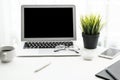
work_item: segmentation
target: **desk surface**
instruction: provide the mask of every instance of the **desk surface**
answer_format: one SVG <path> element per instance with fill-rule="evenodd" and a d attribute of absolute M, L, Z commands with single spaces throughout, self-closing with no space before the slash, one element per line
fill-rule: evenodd
<path fill-rule="evenodd" d="M 92 61 L 85 61 L 82 56 L 76 57 L 26 57 L 15 57 L 15 59 L 10 63 L 5 64 L 1 63 L 0 64 L 0 80 L 103 80 L 101 79 L 96 77 L 95 74 L 102 70 L 113 63 L 120 59 L 120 56 L 117 57 L 112 60 L 107 59 L 103 58 L 101 58 L 97 56 L 100 49 L 97 49 L 91 52 L 95 55 Z M 52 64 L 42 70 L 36 73 L 33 72 L 37 69 L 38 69 L 44 65 L 48 64 L 50 61 L 51 63 Z"/>

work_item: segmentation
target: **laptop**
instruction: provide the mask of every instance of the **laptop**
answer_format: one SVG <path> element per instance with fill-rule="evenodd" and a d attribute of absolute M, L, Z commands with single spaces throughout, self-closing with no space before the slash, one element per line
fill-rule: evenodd
<path fill-rule="evenodd" d="M 60 51 L 58 50 L 57 52 L 53 50 L 55 50 L 57 49 L 56 46 L 60 46 L 66 44 L 65 47 L 68 46 L 66 47 L 74 46 L 72 42 L 76 40 L 76 23 L 75 6 L 73 5 L 22 5 L 21 8 L 21 43 L 20 48 L 18 48 L 19 53 L 18 56 L 32 56 L 49 56 L 58 56 L 56 57 L 63 56 L 78 56 L 80 55 L 79 52 L 77 54 L 76 50 L 72 49 L 68 50 L 69 49 L 61 49 Z M 43 47 L 41 48 L 38 48 L 37 46 L 39 45 Z M 43 42 L 44 43 L 48 43 L 48 44 L 44 44 L 45 46 L 43 46 Z M 48 46 L 46 47 L 45 47 L 46 45 Z M 48 45 L 50 46 L 49 48 Z M 52 48 L 51 46 L 52 44 Z M 66 43 L 67 41 L 67 44 Z M 41 44 L 38 44 L 39 43 Z M 54 43 L 56 44 L 53 44 Z"/>

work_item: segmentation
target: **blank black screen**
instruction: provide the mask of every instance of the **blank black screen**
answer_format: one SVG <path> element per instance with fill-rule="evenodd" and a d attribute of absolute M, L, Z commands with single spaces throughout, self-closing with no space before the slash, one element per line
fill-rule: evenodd
<path fill-rule="evenodd" d="M 73 37 L 73 9 L 71 8 L 24 8 L 24 37 L 27 38 L 66 38 Z"/>

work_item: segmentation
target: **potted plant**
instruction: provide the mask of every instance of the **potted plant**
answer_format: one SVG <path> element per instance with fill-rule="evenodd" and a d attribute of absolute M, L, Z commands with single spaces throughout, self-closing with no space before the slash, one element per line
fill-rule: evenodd
<path fill-rule="evenodd" d="M 100 34 L 100 32 L 104 24 L 102 23 L 101 22 L 101 16 L 99 15 L 94 15 L 90 14 L 92 15 L 81 16 L 80 20 L 81 24 L 82 34 L 84 45 L 85 48 L 90 49 L 95 49 L 97 45 L 99 36 Z"/>

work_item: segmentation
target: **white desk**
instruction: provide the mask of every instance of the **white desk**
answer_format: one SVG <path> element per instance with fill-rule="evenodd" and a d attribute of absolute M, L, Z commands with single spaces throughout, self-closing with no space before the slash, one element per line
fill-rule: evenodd
<path fill-rule="evenodd" d="M 102 51 L 100 49 L 96 49 L 96 50 L 91 51 L 95 56 L 93 60 L 91 61 L 87 61 L 83 60 L 82 56 L 78 57 L 28 57 L 30 58 L 22 57 L 17 57 L 10 63 L 6 64 L 0 63 L 0 80 L 102 80 L 102 79 L 95 77 L 95 74 L 102 70 L 116 61 L 120 59 L 120 56 L 117 57 L 112 60 L 107 59 L 98 57 L 97 55 L 99 55 L 96 53 L 101 53 L 98 51 Z M 36 73 L 34 73 L 35 70 L 50 62 L 52 64 L 42 70 Z"/>

